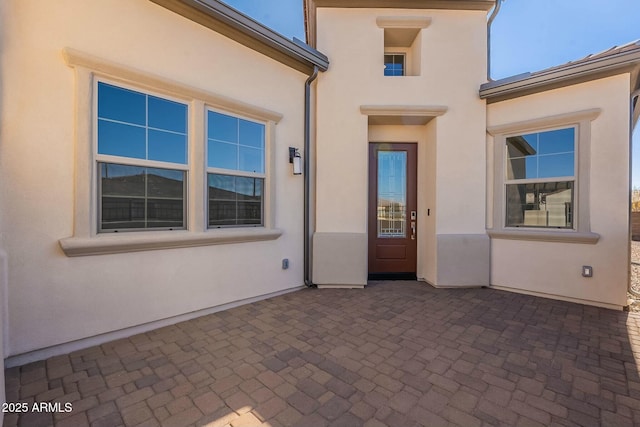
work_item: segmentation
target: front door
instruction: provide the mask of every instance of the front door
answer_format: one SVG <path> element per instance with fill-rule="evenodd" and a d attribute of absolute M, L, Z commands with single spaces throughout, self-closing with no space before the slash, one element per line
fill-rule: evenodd
<path fill-rule="evenodd" d="M 416 278 L 417 240 L 417 145 L 410 143 L 395 144 L 383 143 L 371 143 L 369 149 L 369 177 L 368 262 L 369 279 L 392 278 Z"/>

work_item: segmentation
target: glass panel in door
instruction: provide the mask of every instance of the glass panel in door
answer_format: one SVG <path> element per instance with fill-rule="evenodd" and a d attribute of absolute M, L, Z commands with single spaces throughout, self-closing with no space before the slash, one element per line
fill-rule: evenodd
<path fill-rule="evenodd" d="M 406 238 L 406 233 L 407 175 L 407 153 L 404 151 L 378 151 L 378 157 L 377 161 L 378 171 L 377 216 L 377 238 Z"/>

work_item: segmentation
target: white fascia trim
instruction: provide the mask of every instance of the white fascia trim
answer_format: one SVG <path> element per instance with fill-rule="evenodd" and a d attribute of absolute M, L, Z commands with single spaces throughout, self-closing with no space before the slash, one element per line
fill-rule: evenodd
<path fill-rule="evenodd" d="M 163 319 L 155 321 L 78 340 L 20 354 L 8 357 L 5 361 L 5 367 L 8 368 L 19 366 L 36 361 L 43 360 L 56 356 L 66 354 L 120 339 L 125 339 L 132 336 L 175 324 L 237 307 L 305 289 L 305 286 L 298 286 L 270 293 L 244 299 Z"/>
<path fill-rule="evenodd" d="M 493 136 L 515 132 L 523 132 L 529 130 L 536 130 L 574 123 L 578 123 L 584 120 L 593 121 L 601 114 L 602 109 L 598 108 L 595 108 L 574 112 L 543 117 L 517 122 L 490 126 L 487 127 L 487 132 Z"/>
<path fill-rule="evenodd" d="M 181 98 L 187 97 L 204 101 L 209 106 L 222 109 L 228 112 L 259 120 L 278 123 L 284 116 L 277 112 L 235 100 L 231 98 L 177 82 L 172 80 L 130 67 L 112 62 L 71 48 L 65 47 L 62 52 L 67 65 L 74 68 L 79 67 L 84 68 L 96 73 L 105 75 L 118 80 L 134 81 L 138 85 L 154 91 L 159 88 Z"/>
<path fill-rule="evenodd" d="M 532 74 L 526 72 L 521 76 L 517 76 L 481 85 L 479 93 L 481 99 L 488 99 L 490 103 L 493 98 L 498 98 L 503 96 L 518 97 L 521 92 L 526 91 L 543 92 L 547 86 L 555 84 L 566 86 L 573 84 L 583 78 L 596 79 L 604 73 L 620 73 L 629 72 L 629 67 L 636 65 L 640 59 L 640 51 L 636 49 L 630 52 L 626 52 L 575 64 L 569 64 L 565 67 L 557 68 Z"/>
<path fill-rule="evenodd" d="M 279 238 L 284 232 L 279 229 L 253 228 L 247 227 L 245 228 L 214 229 L 201 232 L 179 231 L 153 231 L 129 232 L 102 234 L 90 238 L 76 237 L 70 237 L 59 240 L 59 244 L 66 256 L 71 257 L 122 253 L 201 246 L 274 240 Z"/>

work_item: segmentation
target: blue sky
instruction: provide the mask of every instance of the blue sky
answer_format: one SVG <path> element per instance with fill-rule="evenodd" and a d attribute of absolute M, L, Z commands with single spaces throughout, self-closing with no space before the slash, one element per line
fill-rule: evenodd
<path fill-rule="evenodd" d="M 492 28 L 492 77 L 497 79 L 562 64 L 612 47 L 640 39 L 640 0 L 535 0 L 505 0 Z M 302 0 L 224 0 L 228 4 L 287 37 L 296 37 L 304 41 Z M 640 124 L 634 132 L 634 186 L 640 187 Z"/>

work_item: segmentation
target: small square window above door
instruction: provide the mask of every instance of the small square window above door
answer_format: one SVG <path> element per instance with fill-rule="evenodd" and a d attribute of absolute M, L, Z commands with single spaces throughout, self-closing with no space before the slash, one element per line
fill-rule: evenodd
<path fill-rule="evenodd" d="M 385 63 L 384 74 L 386 76 L 405 76 L 405 54 L 384 54 L 384 65 Z"/>

